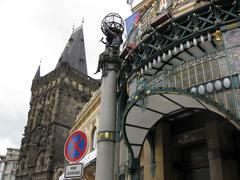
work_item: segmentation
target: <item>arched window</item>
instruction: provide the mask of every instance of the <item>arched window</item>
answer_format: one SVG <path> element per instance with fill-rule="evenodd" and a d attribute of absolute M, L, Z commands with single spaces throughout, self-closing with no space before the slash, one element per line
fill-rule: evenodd
<path fill-rule="evenodd" d="M 97 129 L 96 126 L 93 130 L 92 135 L 92 150 L 96 149 L 97 145 Z"/>

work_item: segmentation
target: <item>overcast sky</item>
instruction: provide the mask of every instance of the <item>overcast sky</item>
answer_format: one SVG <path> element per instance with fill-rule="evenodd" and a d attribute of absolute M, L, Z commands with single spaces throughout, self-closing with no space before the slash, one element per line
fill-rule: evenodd
<path fill-rule="evenodd" d="M 71 34 L 73 25 L 77 28 L 81 23 L 84 17 L 84 33 L 88 70 L 90 76 L 94 77 L 93 75 L 97 68 L 98 56 L 104 49 L 104 45 L 99 42 L 103 35 L 100 29 L 101 21 L 105 15 L 111 12 L 117 12 L 125 19 L 131 14 L 130 7 L 125 0 L 32 0 L 0 0 L 0 84 L 0 154 L 6 154 L 6 147 L 19 148 L 24 128 L 27 122 L 27 116 L 29 109 L 30 91 L 32 80 L 35 74 L 41 59 L 41 77 L 53 70 Z"/>

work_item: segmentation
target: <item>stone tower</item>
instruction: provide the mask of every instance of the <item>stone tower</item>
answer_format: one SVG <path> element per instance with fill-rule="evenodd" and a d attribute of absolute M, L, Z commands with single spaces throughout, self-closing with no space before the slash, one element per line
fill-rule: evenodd
<path fill-rule="evenodd" d="M 36 179 L 53 180 L 57 179 L 62 173 L 64 165 L 64 157 L 63 150 L 65 141 L 76 117 L 76 116 L 90 98 L 95 90 L 99 87 L 99 83 L 87 75 L 87 69 L 84 44 L 83 29 L 81 26 L 73 32 L 54 70 L 48 74 L 42 77 L 40 75 L 40 67 L 39 67 L 33 80 L 31 90 L 32 94 L 30 102 L 30 109 L 28 115 L 28 121 L 24 132 L 24 136 L 21 143 L 20 156 L 18 163 L 17 180 L 34 180 Z"/>

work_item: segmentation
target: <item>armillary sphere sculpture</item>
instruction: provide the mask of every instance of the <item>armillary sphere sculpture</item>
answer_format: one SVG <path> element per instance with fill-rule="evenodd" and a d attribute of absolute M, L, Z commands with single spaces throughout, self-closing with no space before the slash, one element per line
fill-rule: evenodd
<path fill-rule="evenodd" d="M 119 48 L 123 41 L 122 39 L 122 35 L 124 31 L 124 22 L 120 15 L 116 13 L 108 13 L 102 21 L 101 25 L 101 29 L 104 34 L 106 37 L 106 42 L 101 41 L 106 45 L 106 47 L 105 51 L 101 54 L 100 55 L 99 59 L 98 66 L 96 73 L 100 72 L 101 69 L 102 71 L 102 76 L 106 76 L 107 75 L 107 71 L 112 69 L 117 71 L 119 66 Z M 110 66 L 106 64 L 111 64 L 111 66 Z"/>

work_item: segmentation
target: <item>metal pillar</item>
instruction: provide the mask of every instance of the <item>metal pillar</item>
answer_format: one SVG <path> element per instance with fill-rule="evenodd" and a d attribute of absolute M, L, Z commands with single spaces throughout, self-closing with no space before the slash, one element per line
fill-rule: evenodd
<path fill-rule="evenodd" d="M 114 13 L 110 13 L 103 19 L 101 28 L 103 32 L 106 36 L 106 42 L 102 42 L 106 45 L 105 51 L 100 55 L 97 72 L 102 71 L 101 97 L 100 110 L 100 117 L 98 134 L 97 151 L 96 180 L 114 180 L 114 170 L 115 148 L 114 150 L 115 142 L 116 114 L 117 75 L 120 66 L 119 53 L 120 53 L 119 49 L 122 42 L 123 24 L 123 20 L 118 14 Z"/>

